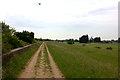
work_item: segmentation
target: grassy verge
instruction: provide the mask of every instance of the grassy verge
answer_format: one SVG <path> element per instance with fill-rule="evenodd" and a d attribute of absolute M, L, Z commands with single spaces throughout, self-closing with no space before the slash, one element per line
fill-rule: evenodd
<path fill-rule="evenodd" d="M 50 64 L 49 59 L 46 47 L 44 45 L 44 51 L 45 61 L 49 66 Z"/>
<path fill-rule="evenodd" d="M 36 52 L 40 45 L 36 45 L 29 48 L 29 49 L 22 54 L 20 55 L 16 55 L 7 62 L 8 63 L 3 64 L 2 69 L 2 78 L 6 80 L 6 79 L 9 80 L 7 79 L 12 80 L 16 78 L 17 78 L 17 77 L 21 71 L 22 70 L 23 70 L 26 64 L 29 60 L 34 54 Z"/>
<path fill-rule="evenodd" d="M 118 45 L 116 44 L 103 44 L 101 43 L 85 44 L 87 46 L 82 46 L 83 44 L 77 44 L 71 45 L 63 43 L 49 42 L 47 42 L 48 47 L 50 52 L 59 68 L 62 72 L 66 78 L 117 78 L 118 76 Z M 107 46 L 111 46 L 112 48 L 112 50 L 107 50 L 106 48 Z M 97 46 L 101 47 L 101 49 L 94 48 Z"/>
<path fill-rule="evenodd" d="M 52 71 L 50 64 L 49 57 L 47 51 L 46 46 L 44 46 L 44 51 L 45 63 L 47 63 L 48 67 L 47 65 L 46 69 L 47 67 L 50 71 L 51 73 Z"/>

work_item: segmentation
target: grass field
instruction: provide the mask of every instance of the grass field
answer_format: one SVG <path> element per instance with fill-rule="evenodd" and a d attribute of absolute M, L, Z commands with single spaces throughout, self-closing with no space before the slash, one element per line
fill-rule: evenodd
<path fill-rule="evenodd" d="M 118 76 L 118 44 L 116 43 L 102 44 L 104 43 L 88 43 L 83 46 L 83 44 L 78 43 L 71 45 L 65 43 L 51 42 L 47 42 L 48 47 L 50 52 L 59 68 L 66 78 L 117 78 Z M 108 50 L 105 48 L 109 46 L 112 47 L 112 50 Z M 95 48 L 96 47 L 101 47 L 101 49 Z"/>
<path fill-rule="evenodd" d="M 12 80 L 16 78 L 17 78 L 17 77 L 19 74 L 24 68 L 26 64 L 34 54 L 37 50 L 39 48 L 40 44 L 36 45 L 31 47 L 26 51 L 22 54 L 20 55 L 16 55 L 13 57 L 6 63 L 2 65 L 2 78 L 6 80 Z"/>

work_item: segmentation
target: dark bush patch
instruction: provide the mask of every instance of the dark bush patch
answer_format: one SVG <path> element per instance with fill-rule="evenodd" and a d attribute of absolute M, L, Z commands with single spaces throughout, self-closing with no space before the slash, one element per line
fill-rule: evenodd
<path fill-rule="evenodd" d="M 101 49 L 101 47 L 100 47 L 96 47 L 94 48 Z"/>
<path fill-rule="evenodd" d="M 107 47 L 106 49 L 108 50 L 112 50 L 112 47 Z"/>
<path fill-rule="evenodd" d="M 82 46 L 86 46 L 84 43 Z"/>
<path fill-rule="evenodd" d="M 70 39 L 66 42 L 69 44 L 74 44 L 74 40 L 72 39 Z"/>

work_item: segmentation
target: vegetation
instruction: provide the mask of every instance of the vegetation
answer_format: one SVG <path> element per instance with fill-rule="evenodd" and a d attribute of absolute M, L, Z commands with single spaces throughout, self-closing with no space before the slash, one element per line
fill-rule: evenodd
<path fill-rule="evenodd" d="M 116 43 L 111 43 L 114 42 L 118 42 L 113 40 L 109 41 L 101 41 L 101 38 L 99 37 L 89 39 L 88 35 L 84 35 L 78 40 L 71 39 L 67 40 L 56 40 L 38 38 L 40 39 L 34 39 L 34 34 L 35 33 L 26 31 L 20 32 L 16 32 L 16 30 L 14 29 L 2 22 L 0 25 L 2 25 L 2 52 L 3 54 L 10 51 L 11 50 L 20 47 L 30 44 L 31 44 L 37 41 L 48 41 L 47 44 L 50 52 L 58 66 L 66 78 L 117 78 L 118 76 L 118 44 Z M 38 45 L 31 47 L 26 51 L 22 54 L 18 56 L 18 54 L 14 55 L 9 61 L 4 64 L 3 64 L 2 68 L 3 76 L 2 74 L 3 79 L 7 79 L 12 80 L 17 77 L 22 69 L 24 69 L 24 67 L 28 61 L 38 48 L 40 46 Z M 45 59 L 45 63 L 49 64 L 48 65 L 48 68 L 50 68 L 50 64 L 49 59 L 46 48 L 45 46 L 44 50 L 45 56 L 44 54 Z M 41 67 L 40 66 L 40 61 L 41 53 L 40 51 L 35 68 Z M 94 42 L 102 42 L 100 43 L 92 43 Z M 118 41 L 120 42 L 120 37 Z M 109 43 L 107 44 L 102 44 L 104 43 Z M 75 45 L 70 45 L 68 44 L 73 44 Z M 56 41 L 57 42 L 52 42 L 52 41 Z"/>
<path fill-rule="evenodd" d="M 79 39 L 80 43 L 88 43 L 89 41 L 88 35 L 84 35 L 80 38 Z"/>
<path fill-rule="evenodd" d="M 120 43 L 120 38 L 118 38 L 118 42 Z"/>
<path fill-rule="evenodd" d="M 47 42 L 48 47 L 50 52 L 59 68 L 62 72 L 66 78 L 118 78 L 118 44 L 116 43 L 111 44 L 111 43 L 106 44 L 100 43 L 84 43 L 86 46 L 83 47 L 82 45 L 83 45 L 82 43 L 80 44 L 77 43 L 73 45 L 72 46 L 67 44 L 54 42 Z M 109 46 L 112 47 L 112 50 L 109 50 L 105 49 Z M 101 48 L 95 48 L 96 46 Z"/>
<path fill-rule="evenodd" d="M 52 72 L 52 69 L 50 65 L 49 56 L 48 55 L 46 46 L 44 44 L 44 53 L 45 63 L 47 63 L 46 69 L 47 67 L 50 71 L 51 72 Z M 52 74 L 53 73 L 51 73 L 51 74 Z"/>
<path fill-rule="evenodd" d="M 44 47 L 44 51 L 45 61 L 48 65 L 50 68 L 50 64 L 48 55 L 47 50 L 45 45 Z"/>
<path fill-rule="evenodd" d="M 97 42 L 101 42 L 101 38 L 99 37 L 95 37 L 94 40 L 91 36 L 90 40 L 88 35 L 83 35 L 83 36 L 79 38 L 79 42 L 82 43 L 86 43 L 90 42 L 88 43 Z"/>
<path fill-rule="evenodd" d="M 94 39 L 91 37 L 89 41 L 90 43 L 94 42 Z"/>
<path fill-rule="evenodd" d="M 74 44 L 74 39 L 71 39 L 67 40 L 67 43 L 70 44 Z"/>
<path fill-rule="evenodd" d="M 101 42 L 101 38 L 100 37 L 96 37 L 95 39 L 94 37 L 94 42 Z"/>
<path fill-rule="evenodd" d="M 18 55 L 20 56 L 16 55 L 13 57 L 6 63 L 2 65 L 2 78 L 5 80 L 12 80 L 16 78 L 17 78 L 17 77 L 22 70 L 23 70 L 26 64 L 30 59 L 36 51 L 40 45 L 36 45 L 29 48 L 29 49 L 22 54 Z"/>
<path fill-rule="evenodd" d="M 35 38 L 35 40 L 39 41 L 43 41 L 42 38 Z"/>
<path fill-rule="evenodd" d="M 34 37 L 34 33 L 33 32 L 29 33 L 28 31 L 23 31 L 20 35 L 24 37 L 24 39 L 27 39 L 25 40 L 21 39 L 18 35 L 18 33 L 19 33 L 21 32 L 16 32 L 16 30 L 11 27 L 8 25 L 7 25 L 3 22 L 1 23 L 0 24 L 1 26 L 2 24 L 2 54 L 3 54 L 10 51 L 10 50 L 20 47 L 22 47 L 29 44 L 30 43 L 31 43 L 35 42 Z M 29 35 L 31 36 L 28 36 Z"/>
<path fill-rule="evenodd" d="M 21 40 L 31 44 L 32 43 L 34 43 L 34 33 L 32 32 L 24 31 L 22 32 L 16 32 L 15 35 Z"/>

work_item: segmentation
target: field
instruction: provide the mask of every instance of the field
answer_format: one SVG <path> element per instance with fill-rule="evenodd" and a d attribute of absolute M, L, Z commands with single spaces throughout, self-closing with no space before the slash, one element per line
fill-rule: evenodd
<path fill-rule="evenodd" d="M 52 42 L 46 42 L 50 52 L 55 61 L 59 68 L 66 78 L 117 78 L 118 76 L 118 44 L 116 43 L 110 43 L 106 44 L 102 43 L 88 43 L 83 46 L 83 44 L 77 43 L 76 43 L 72 45 L 64 43 Z M 109 50 L 105 49 L 109 46 L 112 47 L 112 50 Z M 96 48 L 96 47 L 100 47 L 101 48 Z"/>

